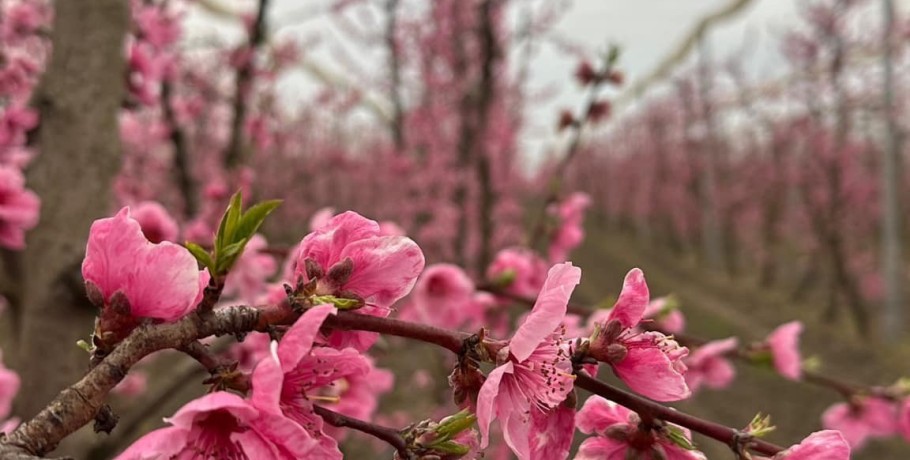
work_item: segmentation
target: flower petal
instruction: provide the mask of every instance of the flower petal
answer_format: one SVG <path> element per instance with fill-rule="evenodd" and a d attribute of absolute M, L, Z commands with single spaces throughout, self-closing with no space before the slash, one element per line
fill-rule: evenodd
<path fill-rule="evenodd" d="M 302 358 L 310 352 L 313 343 L 325 319 L 336 312 L 336 308 L 330 304 L 326 304 L 313 307 L 305 312 L 290 328 L 279 343 L 278 348 L 278 359 L 281 367 L 285 372 L 296 367 Z"/>
<path fill-rule="evenodd" d="M 673 362 L 664 351 L 657 347 L 641 346 L 629 347 L 626 357 L 613 365 L 614 372 L 621 379 L 634 391 L 642 395 L 661 402 L 682 400 L 688 398 L 691 394 L 684 377 L 683 373 L 679 372 Z"/>
<path fill-rule="evenodd" d="M 477 421 L 481 436 L 480 448 L 486 448 L 489 443 L 489 428 L 494 416 L 495 407 L 500 390 L 500 383 L 505 373 L 509 374 L 513 373 L 513 363 L 510 361 L 492 370 L 488 375 L 478 394 L 477 404 L 476 409 Z"/>
<path fill-rule="evenodd" d="M 634 327 L 641 321 L 643 314 L 649 303 L 649 291 L 642 271 L 637 268 L 633 268 L 625 277 L 621 293 L 610 314 L 607 321 L 616 320 L 626 329 Z"/>
<path fill-rule="evenodd" d="M 346 246 L 340 256 L 340 261 L 349 256 L 353 261 L 353 271 L 349 280 L 342 287 L 359 295 L 369 304 L 382 308 L 387 308 L 410 292 L 425 264 L 424 255 L 416 243 L 407 237 L 387 236 L 357 241 Z"/>
<path fill-rule="evenodd" d="M 531 312 L 519 327 L 509 344 L 510 352 L 519 362 L 526 360 L 543 340 L 551 334 L 561 323 L 565 316 L 568 302 L 574 288 L 580 281 L 581 269 L 567 262 L 555 265 L 551 268 L 538 298 Z"/>

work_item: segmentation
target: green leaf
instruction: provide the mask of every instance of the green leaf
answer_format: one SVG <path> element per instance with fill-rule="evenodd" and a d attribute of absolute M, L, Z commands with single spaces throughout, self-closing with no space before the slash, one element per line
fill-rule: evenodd
<path fill-rule="evenodd" d="M 452 438 L 458 434 L 472 427 L 476 421 L 476 415 L 464 409 L 463 411 L 447 417 L 441 420 L 435 431 L 439 435 L 441 440 L 444 441 Z"/>
<path fill-rule="evenodd" d="M 771 419 L 770 415 L 763 416 L 759 411 L 753 418 L 746 429 L 747 433 L 755 437 L 762 437 L 775 430 L 775 426 L 771 424 Z"/>
<path fill-rule="evenodd" d="M 238 224 L 241 216 L 242 196 L 242 192 L 238 191 L 232 197 L 219 225 L 219 229 L 216 238 L 215 250 L 216 260 L 225 246 L 231 244 Z"/>
<path fill-rule="evenodd" d="M 363 302 L 356 299 L 341 298 L 330 295 L 324 295 L 320 296 L 315 296 L 311 297 L 311 303 L 314 305 L 331 304 L 340 310 L 351 310 L 359 308 L 363 306 Z"/>
<path fill-rule="evenodd" d="M 247 239 L 253 236 L 258 230 L 267 216 L 281 204 L 283 200 L 269 200 L 257 204 L 249 208 L 240 219 L 235 234 L 238 237 Z"/>
<path fill-rule="evenodd" d="M 81 339 L 76 342 L 77 346 L 90 354 L 93 350 L 93 346 L 89 344 L 86 340 Z"/>
<path fill-rule="evenodd" d="M 218 255 L 218 259 L 216 265 L 216 273 L 220 275 L 223 274 L 227 274 L 242 253 L 248 240 L 249 239 L 240 239 L 242 240 L 231 243 L 224 247 L 223 251 Z"/>
<path fill-rule="evenodd" d="M 453 455 L 465 455 L 470 452 L 470 448 L 467 446 L 450 440 L 444 442 L 432 444 L 431 448 L 437 452 Z"/>
<path fill-rule="evenodd" d="M 689 439 L 685 435 L 681 428 L 672 425 L 668 425 L 665 427 L 666 433 L 666 437 L 675 444 L 680 447 L 687 450 L 695 450 L 695 447 Z"/>
<path fill-rule="evenodd" d="M 194 243 L 190 242 L 186 242 L 184 245 L 187 249 L 197 260 L 201 264 L 208 269 L 210 273 L 214 273 L 214 262 L 210 253 L 200 246 Z"/>

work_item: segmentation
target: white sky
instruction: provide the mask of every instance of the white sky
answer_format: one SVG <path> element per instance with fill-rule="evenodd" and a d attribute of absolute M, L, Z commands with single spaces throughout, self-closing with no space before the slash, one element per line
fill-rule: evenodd
<path fill-rule="evenodd" d="M 649 73 L 689 32 L 700 18 L 731 1 L 723 0 L 569 0 L 570 7 L 556 26 L 556 32 L 593 51 L 604 49 L 607 42 L 619 43 L 623 49 L 620 66 L 631 81 Z M 351 81 L 383 78 L 385 51 L 381 43 L 371 47 L 354 43 L 339 31 L 339 23 L 318 12 L 331 2 L 324 0 L 272 0 L 269 19 L 273 25 L 288 24 L 276 33 L 278 37 L 292 36 L 301 41 L 322 37 L 317 44 L 304 47 L 307 58 Z M 779 51 L 779 38 L 799 22 L 796 13 L 801 0 L 755 0 L 746 10 L 726 24 L 711 30 L 709 47 L 715 60 L 738 54 L 747 57 L 745 69 L 753 82 L 778 75 L 783 67 Z M 583 95 L 571 77 L 578 59 L 544 43 L 540 46 L 531 68 L 531 89 L 555 89 L 555 96 L 532 108 L 523 140 L 532 157 L 539 158 L 542 150 L 555 141 L 553 127 L 559 108 L 576 108 L 582 104 Z M 188 30 L 189 40 L 218 36 L 220 40 L 240 40 L 239 28 L 229 26 L 197 11 L 190 15 Z M 283 79 L 281 90 L 286 103 L 292 106 L 319 87 L 312 77 L 300 72 Z M 348 15 L 356 22 L 381 27 L 382 15 L 363 11 Z M 354 62 L 354 66 L 338 66 L 339 59 Z M 898 0 L 905 7 L 910 0 Z"/>

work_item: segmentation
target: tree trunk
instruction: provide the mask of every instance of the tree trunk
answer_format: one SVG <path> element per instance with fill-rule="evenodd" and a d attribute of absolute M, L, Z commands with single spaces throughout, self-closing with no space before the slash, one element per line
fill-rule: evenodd
<path fill-rule="evenodd" d="M 903 333 L 904 327 L 902 280 L 903 276 L 902 263 L 901 214 L 899 182 L 902 175 L 899 159 L 901 144 L 901 134 L 895 118 L 895 101 L 892 58 L 894 19 L 894 0 L 883 0 L 883 72 L 884 76 L 883 87 L 883 108 L 886 119 L 887 133 L 885 137 L 886 146 L 883 150 L 882 175 L 883 204 L 882 237 L 882 271 L 885 283 L 885 301 L 884 305 L 883 330 L 885 338 L 890 341 L 898 341 Z"/>
<path fill-rule="evenodd" d="M 28 184 L 42 199 L 41 222 L 28 236 L 27 248 L 22 254 L 21 339 L 18 344 L 18 369 L 23 382 L 15 413 L 24 418 L 30 418 L 62 389 L 82 376 L 88 365 L 88 355 L 75 345 L 77 340 L 90 338 L 95 311 L 86 300 L 80 269 L 90 226 L 93 220 L 109 214 L 112 182 L 119 169 L 121 152 L 117 115 L 124 96 L 124 69 L 123 40 L 127 29 L 129 3 L 120 0 L 70 1 L 55 2 L 55 16 L 52 38 L 53 53 L 45 73 L 36 90 L 33 102 L 40 114 L 40 125 L 33 137 L 39 154 L 28 172 Z"/>

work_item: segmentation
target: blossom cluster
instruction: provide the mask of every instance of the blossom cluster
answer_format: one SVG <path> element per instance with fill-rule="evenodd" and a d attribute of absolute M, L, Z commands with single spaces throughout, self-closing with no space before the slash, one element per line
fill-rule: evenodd
<path fill-rule="evenodd" d="M 237 300 L 253 297 L 285 309 L 303 309 L 298 319 L 288 329 L 255 334 L 229 352 L 241 365 L 229 381 L 216 391 L 190 402 L 166 420 L 169 426 L 146 434 L 120 455 L 119 459 L 173 458 L 187 456 L 270 459 L 343 458 L 339 443 L 347 433 L 330 426 L 320 413 L 326 409 L 361 420 L 372 419 L 380 394 L 392 388 L 392 374 L 376 367 L 365 353 L 377 341 L 377 333 L 326 328 L 326 321 L 342 309 L 356 315 L 387 317 L 406 296 L 398 317 L 416 323 L 481 330 L 480 342 L 461 359 L 450 379 L 462 407 L 476 415 L 477 432 L 467 426 L 448 432 L 459 417 L 425 425 L 436 427 L 418 435 L 415 446 L 429 445 L 446 458 L 475 458 L 493 447 L 497 431 L 509 450 L 521 460 L 567 458 L 577 429 L 590 436 L 580 446 L 576 459 L 643 457 L 693 460 L 703 458 L 685 428 L 643 417 L 599 396 L 590 397 L 577 412 L 576 374 L 598 375 L 598 362 L 610 368 L 632 391 L 658 401 L 686 400 L 698 386 L 720 387 L 730 383 L 733 373 L 726 356 L 738 345 L 733 339 L 703 345 L 692 353 L 666 332 L 683 330 L 685 321 L 670 298 L 652 299 L 642 270 L 631 269 L 613 308 L 591 315 L 585 328 L 568 311 L 571 295 L 581 280 L 582 270 L 569 262 L 557 263 L 541 275 L 539 260 L 529 250 L 503 250 L 486 273 L 502 292 L 534 293 L 534 306 L 507 340 L 484 334 L 486 321 L 499 317 L 511 294 L 483 294 L 468 274 L 452 264 L 426 266 L 422 250 L 406 236 L 386 234 L 380 224 L 350 211 L 315 221 L 313 230 L 292 251 L 277 284 L 267 284 L 278 263 L 265 255 L 265 241 L 254 237 L 226 280 Z M 91 228 L 83 269 L 88 298 L 101 309 L 95 331 L 96 347 L 114 346 L 140 324 L 177 321 L 197 311 L 208 288 L 218 283 L 189 251 L 168 241 L 175 231 L 159 208 L 149 207 L 139 213 L 125 207 L 114 216 L 96 221 Z M 798 322 L 782 326 L 754 349 L 754 353 L 767 353 L 783 376 L 799 379 Z M 802 443 L 777 455 L 775 459 L 846 459 L 850 455 L 847 440 L 835 431 L 815 433 Z M 19 382 L 14 373 L 0 372 L 0 418 L 5 417 Z M 484 375 L 474 360 L 492 363 L 492 369 Z"/>

